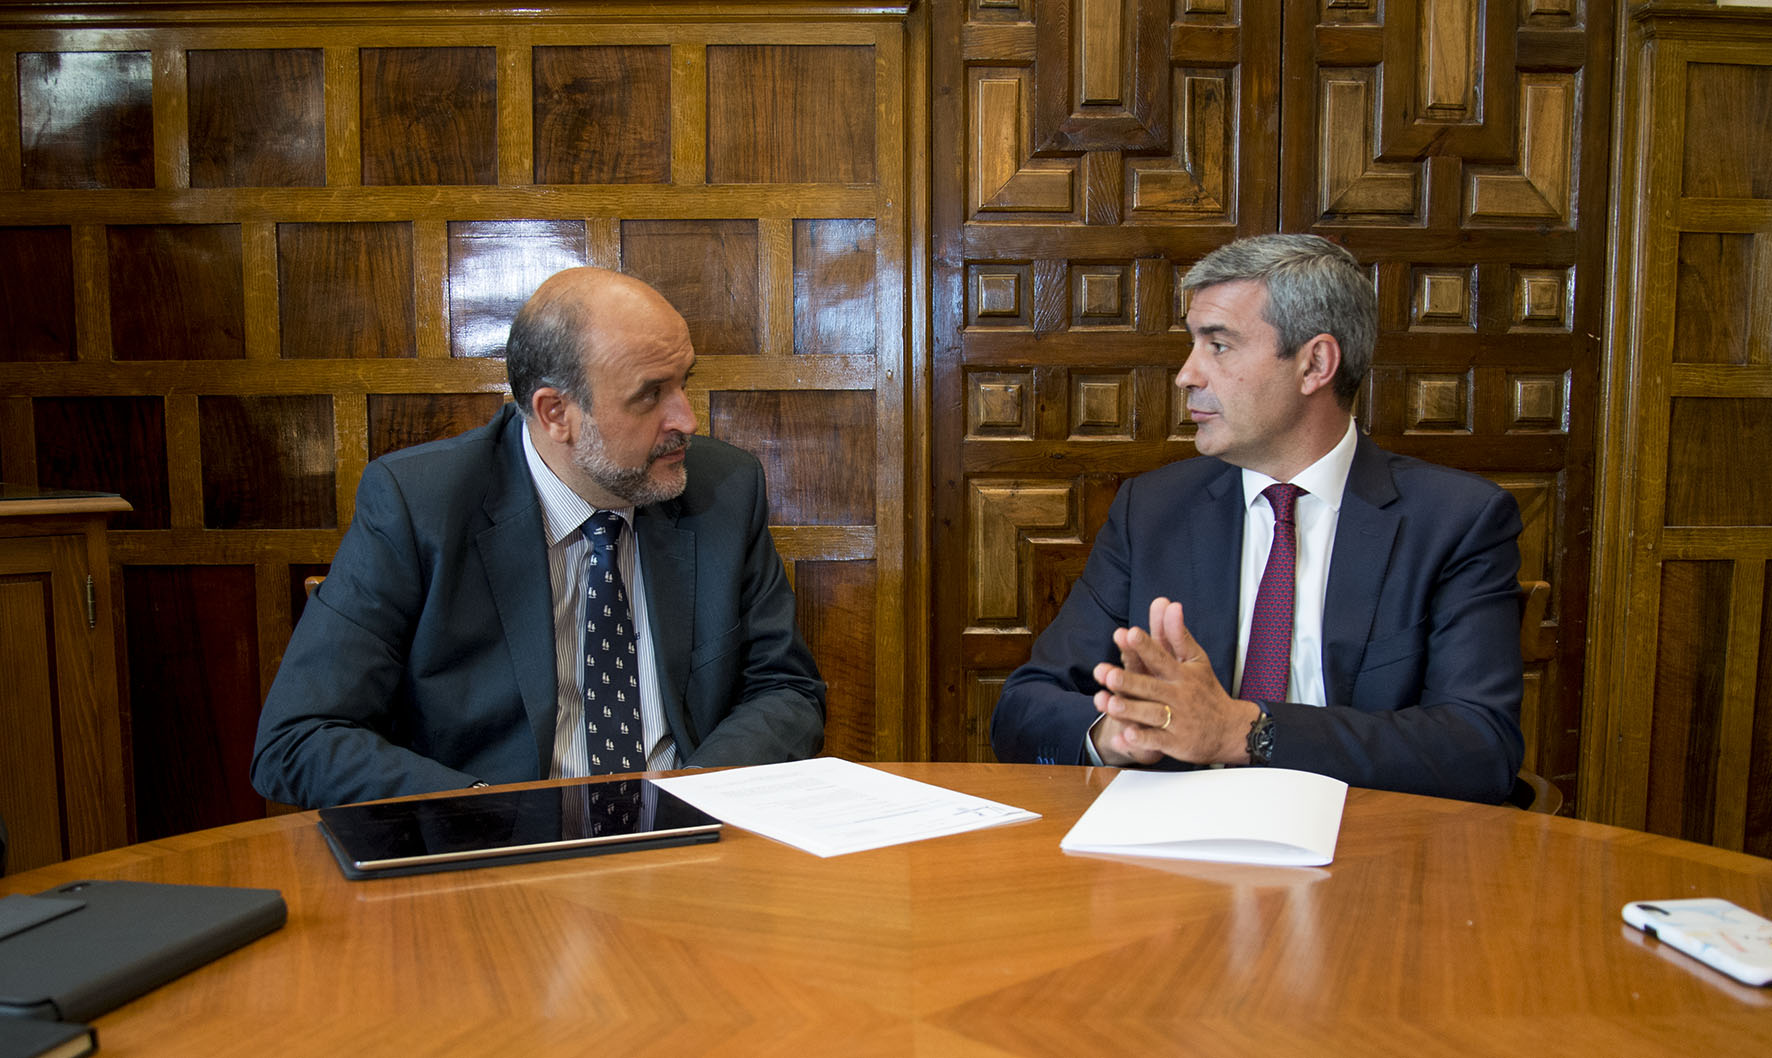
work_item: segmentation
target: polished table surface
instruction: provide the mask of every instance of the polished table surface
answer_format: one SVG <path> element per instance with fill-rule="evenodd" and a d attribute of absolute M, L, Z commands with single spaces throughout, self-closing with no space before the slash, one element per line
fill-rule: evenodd
<path fill-rule="evenodd" d="M 1772 1054 L 1772 993 L 1739 985 L 1622 925 L 1619 908 L 1629 899 L 1718 896 L 1766 914 L 1772 907 L 1772 861 L 1632 831 L 1495 807 L 1351 789 L 1334 864 L 1321 870 L 1067 856 L 1058 840 L 1115 772 L 1105 769 L 966 764 L 891 764 L 884 769 L 1039 812 L 1041 820 L 824 860 L 730 827 L 716 844 L 365 882 L 343 879 L 309 812 L 246 823 L 120 849 L 0 879 L 0 893 L 33 892 L 88 877 L 280 888 L 291 912 L 285 928 L 98 1019 L 103 1055 L 785 1054 L 790 1055 L 1499 1055 Z"/>

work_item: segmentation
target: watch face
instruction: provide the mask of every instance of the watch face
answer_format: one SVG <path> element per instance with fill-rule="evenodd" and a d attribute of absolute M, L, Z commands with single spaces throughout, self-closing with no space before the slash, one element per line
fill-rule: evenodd
<path fill-rule="evenodd" d="M 1270 762 L 1273 745 L 1273 720 L 1264 708 L 1261 716 L 1252 723 L 1246 744 L 1246 750 L 1252 764 L 1264 765 Z"/>

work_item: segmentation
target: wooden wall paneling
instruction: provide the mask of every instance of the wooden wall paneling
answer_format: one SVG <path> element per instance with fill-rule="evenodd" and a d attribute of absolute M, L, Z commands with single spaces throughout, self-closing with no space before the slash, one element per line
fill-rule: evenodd
<path fill-rule="evenodd" d="M 245 356 L 243 243 L 239 224 L 122 224 L 107 227 L 112 354 L 119 360 L 239 359 Z"/>
<path fill-rule="evenodd" d="M 396 222 L 361 222 L 357 223 L 286 223 L 278 225 L 276 244 L 280 311 L 281 355 L 285 358 L 351 358 L 412 357 L 417 351 L 417 317 L 413 225 Z"/>
<path fill-rule="evenodd" d="M 18 104 L 23 188 L 153 188 L 155 181 L 152 106 L 152 57 L 148 51 L 79 51 L 25 52 L 18 55 Z"/>
<path fill-rule="evenodd" d="M 1321 6 L 1313 0 L 1288 0 L 1285 10 L 1286 90 L 1282 101 L 1281 230 L 1311 230 L 1345 244 L 1372 267 L 1381 307 L 1380 340 L 1356 416 L 1383 447 L 1484 474 L 1516 491 L 1526 516 L 1522 571 L 1537 567 L 1554 588 L 1546 634 L 1556 642 L 1549 660 L 1530 668 L 1523 719 L 1529 752 L 1526 764 L 1572 793 L 1577 784 L 1588 570 L 1587 527 L 1596 431 L 1594 374 L 1601 323 L 1612 11 L 1592 4 L 1578 12 L 1443 0 L 1414 4 Z"/>
<path fill-rule="evenodd" d="M 217 565 L 169 566 L 128 565 L 124 568 L 139 839 L 146 840 L 261 815 L 264 807 L 246 780 L 261 694 L 257 634 L 256 580 L 252 566 Z"/>
<path fill-rule="evenodd" d="M 939 759 L 990 759 L 988 724 L 997 691 L 1066 594 L 1121 479 L 1191 453 L 1187 430 L 1173 419 L 1169 383 L 1185 352 L 1174 283 L 1184 265 L 1237 234 L 1273 229 L 1278 217 L 1280 3 L 1155 5 L 1102 1 L 1076 5 L 1030 1 L 1022 4 L 932 4 L 933 287 L 932 567 L 967 573 L 934 579 L 932 754 Z"/>
<path fill-rule="evenodd" d="M 190 186 L 194 188 L 223 187 L 316 187 L 325 185 L 324 62 L 321 48 L 192 50 L 188 53 Z"/>
<path fill-rule="evenodd" d="M 1772 16 L 1762 12 L 1652 3 L 1635 11 L 1620 33 L 1627 89 L 1620 108 L 1616 206 L 1620 239 L 1610 282 L 1613 346 L 1605 364 L 1607 449 L 1596 521 L 1596 617 L 1587 670 L 1588 700 L 1599 704 L 1583 734 L 1583 790 L 1591 817 L 1736 848 L 1766 849 L 1772 820 L 1764 779 L 1769 718 L 1766 562 L 1772 555 L 1772 500 L 1751 470 L 1772 438 L 1772 370 L 1768 372 L 1765 243 L 1772 234 L 1772 185 L 1765 162 L 1739 147 L 1772 139 Z"/>
<path fill-rule="evenodd" d="M 360 50 L 361 90 L 362 181 L 366 185 L 491 185 L 497 183 L 496 51 L 489 47 L 371 47 Z"/>
<path fill-rule="evenodd" d="M 124 686 L 151 729 L 183 710 L 226 742 L 140 779 L 145 834 L 264 811 L 242 774 L 259 702 L 305 599 L 292 595 L 305 571 L 323 571 L 351 517 L 355 486 L 370 457 L 481 424 L 504 396 L 503 343 L 511 312 L 545 275 L 578 262 L 628 268 L 657 283 L 690 317 L 700 359 L 690 399 L 709 429 L 718 417 L 778 468 L 770 485 L 783 511 L 773 528 L 792 577 L 807 584 L 800 616 L 834 678 L 834 746 L 860 756 L 924 754 L 921 716 L 907 721 L 906 690 L 924 685 L 921 648 L 904 631 L 927 615 L 907 587 L 906 556 L 927 490 L 908 468 L 926 438 L 906 426 L 926 329 L 910 308 L 914 203 L 929 201 L 907 139 L 928 131 L 909 104 L 922 97 L 924 15 L 910 6 L 789 1 L 735 12 L 714 4 L 565 6 L 438 15 L 433 3 L 390 0 L 346 22 L 294 10 L 220 0 L 201 8 L 0 9 L 4 97 L 22 99 L 49 124 L 0 123 L 0 244 L 58 230 L 67 247 L 18 288 L 5 258 L 7 305 L 33 350 L 1 354 L 0 473 L 110 481 L 137 504 L 136 524 L 111 532 L 131 622 L 152 625 L 121 652 L 139 664 Z M 178 630 L 142 603 L 142 592 L 199 601 L 224 584 L 235 604 L 212 647 L 229 656 L 214 686 Z M 158 408 L 157 439 L 141 409 Z"/>
<path fill-rule="evenodd" d="M 8 280 L 0 290 L 0 361 L 68 361 L 74 359 L 75 347 L 73 264 L 71 233 L 66 227 L 0 228 L 0 271 Z"/>
<path fill-rule="evenodd" d="M 55 609 L 51 598 L 49 541 L 33 541 L 28 556 L 17 543 L 8 548 L 7 566 L 13 565 L 14 555 L 44 569 L 23 574 L 11 569 L 0 569 L 0 667 L 7 673 L 7 738 L 0 743 L 0 805 L 4 805 L 8 832 L 8 862 L 16 869 L 56 862 L 68 855 L 58 776 L 57 713 L 53 676 L 54 638 L 50 622 Z"/>

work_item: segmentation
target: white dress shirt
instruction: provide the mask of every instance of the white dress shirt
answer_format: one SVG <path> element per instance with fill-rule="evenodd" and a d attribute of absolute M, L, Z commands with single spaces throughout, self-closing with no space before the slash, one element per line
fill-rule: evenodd
<path fill-rule="evenodd" d="M 1321 706 L 1327 703 L 1322 663 L 1323 623 L 1327 579 L 1342 500 L 1357 441 L 1357 431 L 1351 418 L 1346 433 L 1333 449 L 1290 480 L 1305 491 L 1295 502 L 1296 545 L 1293 628 L 1287 701 Z M 1239 696 L 1256 598 L 1274 538 L 1275 516 L 1263 491 L 1277 480 L 1248 468 L 1242 469 L 1245 515 L 1239 590 L 1238 639 L 1232 697 Z"/>
<path fill-rule="evenodd" d="M 590 775 L 583 715 L 583 675 L 584 583 L 590 547 L 581 534 L 582 523 L 597 510 L 558 478 L 539 455 L 525 423 L 522 433 L 527 465 L 539 497 L 547 549 L 552 605 L 557 688 L 554 746 L 550 778 L 572 778 Z M 626 525 L 617 542 L 617 564 L 629 597 L 637 641 L 643 738 L 648 770 L 678 768 L 678 755 L 663 710 L 637 535 L 631 506 L 612 510 Z"/>

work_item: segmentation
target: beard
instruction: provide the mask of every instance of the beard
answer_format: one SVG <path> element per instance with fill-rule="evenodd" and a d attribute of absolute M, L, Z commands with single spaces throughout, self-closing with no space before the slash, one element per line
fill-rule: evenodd
<path fill-rule="evenodd" d="M 653 472 L 657 459 L 686 448 L 690 442 L 687 435 L 678 433 L 652 450 L 643 464 L 635 467 L 622 467 L 608 455 L 604 439 L 593 421 L 586 419 L 586 428 L 573 445 L 572 460 L 574 465 L 602 489 L 637 507 L 672 499 L 683 493 L 687 483 L 686 467 L 680 463 L 671 465 L 663 478 L 653 478 Z"/>

